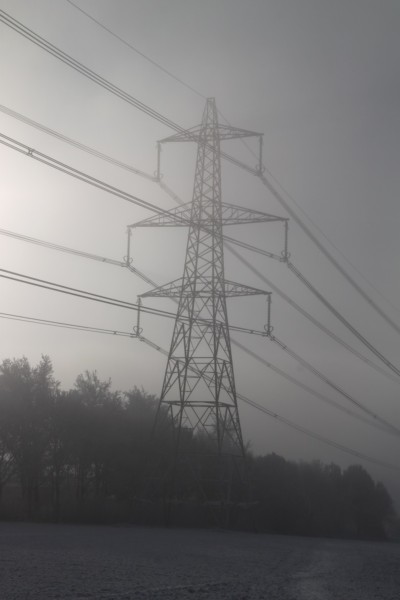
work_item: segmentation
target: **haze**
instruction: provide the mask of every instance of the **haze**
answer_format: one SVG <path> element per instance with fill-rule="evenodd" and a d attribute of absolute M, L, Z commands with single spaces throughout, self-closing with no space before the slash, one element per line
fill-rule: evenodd
<path fill-rule="evenodd" d="M 189 89 L 111 35 L 68 2 L 0 0 L 0 8 L 97 73 L 182 126 L 191 127 L 200 123 L 205 97 L 215 97 L 219 110 L 232 125 L 264 133 L 264 160 L 270 181 L 278 180 L 290 205 L 352 276 L 393 320 L 400 324 L 399 219 L 399 49 L 400 4 L 394 0 L 331 2 L 324 0 L 240 0 L 147 2 L 77 0 L 77 5 L 196 91 Z M 156 141 L 171 134 L 171 130 L 121 101 L 2 24 L 0 42 L 2 88 L 0 104 L 80 142 L 151 174 L 156 170 Z M 150 215 L 146 211 L 82 183 L 1 145 L 1 228 L 121 261 L 126 253 L 126 226 Z M 101 378 L 111 378 L 115 389 L 127 390 L 135 385 L 159 395 L 166 358 L 134 339 L 1 320 L 0 359 L 26 355 L 33 365 L 48 353 L 63 387 L 69 388 L 82 370 L 96 370 Z M 269 409 L 322 436 L 399 468 L 398 440 L 329 407 L 234 348 L 237 389 Z M 272 320 L 275 335 L 359 401 L 399 427 L 399 385 L 373 370 L 319 331 L 274 294 Z M 34 246 L 0 235 L 1 268 L 133 302 L 150 287 L 124 269 Z M 293 263 L 373 345 L 398 367 L 400 363 L 399 336 L 350 286 L 294 222 L 290 223 L 289 248 Z M 1 279 L 1 312 L 125 331 L 136 325 L 136 313 L 46 291 Z M 294 431 L 244 405 L 240 409 L 245 438 L 256 453 L 275 452 L 293 460 L 316 459 L 346 465 L 360 461 L 400 501 L 396 472 L 355 458 Z M 159 206 L 172 209 L 174 201 L 155 184 L 87 154 L 0 112 L 1 133 Z M 161 284 L 182 275 L 186 233 L 175 229 L 137 231 L 132 242 L 133 265 Z M 377 362 L 281 263 L 243 251 L 243 256 L 297 302 L 349 344 Z M 285 216 L 289 216 L 257 178 L 224 162 L 223 167 L 223 201 Z M 302 382 L 346 406 L 345 401 L 266 339 L 235 334 L 235 339 Z M 163 180 L 186 202 L 191 200 L 195 147 L 170 145 L 162 151 Z M 266 321 L 265 301 L 256 297 L 230 301 L 230 323 L 261 330 Z M 282 235 L 271 224 L 229 229 L 230 235 L 279 254 L 282 249 Z M 173 324 L 159 317 L 144 316 L 141 324 L 147 337 L 167 349 Z M 261 280 L 226 253 L 226 277 L 265 289 Z M 228 151 L 253 167 L 256 159 L 239 141 L 225 146 Z M 174 305 L 158 298 L 151 305 L 173 311 Z"/>

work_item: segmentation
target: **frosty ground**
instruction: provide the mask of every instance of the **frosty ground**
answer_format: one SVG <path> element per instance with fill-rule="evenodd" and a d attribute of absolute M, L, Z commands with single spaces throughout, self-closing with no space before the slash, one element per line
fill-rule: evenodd
<path fill-rule="evenodd" d="M 260 599 L 273 600 L 397 600 L 400 596 L 400 544 L 330 540 L 218 531 L 176 530 L 123 527 L 110 527 L 0 523 L 0 600 L 45 600 L 68 599 L 125 600 L 137 599 L 246 600 Z"/>

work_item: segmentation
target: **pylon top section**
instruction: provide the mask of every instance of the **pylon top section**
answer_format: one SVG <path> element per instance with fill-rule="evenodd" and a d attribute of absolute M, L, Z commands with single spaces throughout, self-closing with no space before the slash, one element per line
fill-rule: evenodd
<path fill-rule="evenodd" d="M 204 131 L 204 122 L 197 126 L 192 127 L 162 139 L 158 143 L 179 142 L 191 142 L 201 143 L 208 139 L 213 140 L 216 136 L 220 140 L 227 140 L 232 139 L 253 137 L 262 138 L 263 134 L 258 132 L 256 132 L 218 123 L 217 112 L 215 106 L 215 98 L 207 98 L 207 106 L 213 106 L 215 110 L 214 128 Z"/>
<path fill-rule="evenodd" d="M 204 128 L 204 114 L 202 124 L 186 129 L 182 129 L 177 133 L 158 141 L 158 161 L 156 175 L 157 180 L 161 182 L 161 148 L 164 143 L 175 142 L 192 142 L 210 147 L 215 146 L 215 140 L 221 141 L 242 138 L 257 138 L 259 147 L 258 154 L 258 163 L 254 168 L 248 165 L 219 150 L 219 155 L 237 166 L 246 170 L 254 175 L 261 176 L 265 169 L 263 165 L 263 134 L 261 133 L 230 126 L 218 124 L 218 115 L 214 98 L 207 98 L 205 114 L 210 113 L 211 108 L 214 115 L 212 119 L 213 127 Z"/>

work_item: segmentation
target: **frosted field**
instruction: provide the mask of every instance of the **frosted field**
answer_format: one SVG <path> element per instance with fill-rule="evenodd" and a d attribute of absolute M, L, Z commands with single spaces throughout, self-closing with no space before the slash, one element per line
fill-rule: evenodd
<path fill-rule="evenodd" d="M 225 532 L 151 529 L 139 528 L 19 524 L 0 523 L 0 600 L 95 599 L 101 600 L 162 599 L 297 600 L 400 600 L 400 544 L 351 542 Z"/>

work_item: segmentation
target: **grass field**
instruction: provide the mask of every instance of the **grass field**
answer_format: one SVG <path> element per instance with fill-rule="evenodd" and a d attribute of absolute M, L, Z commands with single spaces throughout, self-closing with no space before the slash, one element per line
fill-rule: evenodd
<path fill-rule="evenodd" d="M 262 599 L 273 600 L 398 600 L 400 596 L 400 544 L 360 542 L 263 535 L 221 531 L 149 529 L 143 528 L 0 523 L 0 600 L 45 600 L 68 599 L 123 600 L 139 599 L 244 600 Z"/>

